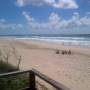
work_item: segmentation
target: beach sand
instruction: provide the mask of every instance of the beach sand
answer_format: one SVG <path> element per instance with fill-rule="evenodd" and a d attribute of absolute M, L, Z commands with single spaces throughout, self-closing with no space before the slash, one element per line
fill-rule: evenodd
<path fill-rule="evenodd" d="M 33 68 L 36 69 L 42 73 L 59 82 L 66 86 L 72 90 L 90 90 L 90 48 L 84 48 L 72 46 L 66 46 L 58 44 L 46 42 L 44 42 L 33 40 L 7 40 L 4 39 L 0 40 L 0 45 L 2 46 L 4 45 L 13 46 L 17 49 L 19 54 L 22 56 L 22 60 L 20 65 L 20 69 L 23 70 L 28 70 Z M 71 50 L 72 54 L 70 55 L 63 55 L 61 54 L 62 50 Z M 56 52 L 57 48 L 60 52 L 60 54 L 56 54 Z M 14 62 L 15 61 L 11 62 L 14 63 Z"/>

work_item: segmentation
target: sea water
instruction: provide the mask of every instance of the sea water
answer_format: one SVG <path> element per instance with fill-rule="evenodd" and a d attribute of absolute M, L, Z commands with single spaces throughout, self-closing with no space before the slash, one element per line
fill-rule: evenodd
<path fill-rule="evenodd" d="M 65 45 L 70 45 L 79 46 L 86 47 L 90 47 L 90 34 L 86 34 L 84 35 L 15 35 L 13 36 L 14 35 L 10 36 L 7 37 L 9 38 L 19 39 L 23 39 L 26 40 L 24 39 L 29 40 L 30 39 L 35 40 L 48 42 L 57 43 Z M 6 37 L 8 36 L 5 36 L 2 37 Z"/>
<path fill-rule="evenodd" d="M 43 37 L 34 37 L 31 39 L 37 40 L 49 42 L 57 43 L 65 45 L 69 45 L 80 46 L 90 47 L 90 37 L 75 37 L 67 36 L 69 37 L 65 36 L 61 37 L 62 36 L 58 36 L 54 37 L 56 36 L 49 37 L 45 37 L 41 36 Z"/>

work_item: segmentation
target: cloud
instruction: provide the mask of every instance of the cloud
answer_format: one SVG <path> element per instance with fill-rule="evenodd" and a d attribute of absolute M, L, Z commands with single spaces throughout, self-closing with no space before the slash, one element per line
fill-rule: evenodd
<path fill-rule="evenodd" d="M 72 8 L 73 9 L 74 8 L 78 8 L 78 6 L 76 2 L 74 1 L 76 0 L 58 0 L 58 2 L 54 3 L 53 6 L 57 8 Z"/>
<path fill-rule="evenodd" d="M 22 24 L 18 24 L 12 23 L 14 24 L 10 23 L 4 19 L 0 19 L 0 29 L 3 30 L 8 30 L 6 29 L 14 30 L 18 29 L 18 30 L 23 28 Z"/>
<path fill-rule="evenodd" d="M 25 17 L 27 21 L 34 21 L 34 18 L 33 18 L 29 15 L 30 14 L 24 11 L 23 13 L 22 11 L 22 15 L 24 15 L 24 17 Z"/>
<path fill-rule="evenodd" d="M 7 21 L 4 19 L 0 19 L 0 23 L 1 22 L 3 23 Z"/>
<path fill-rule="evenodd" d="M 90 15 L 90 12 L 86 12 L 87 15 Z"/>
<path fill-rule="evenodd" d="M 17 5 L 21 7 L 25 6 L 30 5 L 38 6 L 47 5 L 57 8 L 69 8 L 73 9 L 74 8 L 78 8 L 79 7 L 75 0 L 17 0 Z"/>
<path fill-rule="evenodd" d="M 59 22 L 60 20 L 60 19 L 59 15 L 55 13 L 51 13 L 50 18 L 49 16 L 49 21 L 55 23 Z"/>
<path fill-rule="evenodd" d="M 84 25 L 90 25 L 90 18 L 88 17 L 84 17 L 80 19 L 80 22 Z"/>
<path fill-rule="evenodd" d="M 29 26 L 34 29 L 52 29 L 53 25 L 55 29 L 60 21 L 60 18 L 58 14 L 54 13 L 50 13 L 52 14 L 49 16 L 48 22 L 44 23 L 46 22 L 42 22 L 42 23 L 37 21 L 37 20 L 30 15 L 29 14 L 29 13 L 24 11 L 22 14 L 23 14 Z"/>
<path fill-rule="evenodd" d="M 27 22 L 29 27 L 33 29 L 34 30 L 57 30 L 66 29 L 70 29 L 75 28 L 81 26 L 86 26 L 90 25 L 90 17 L 85 16 L 83 17 L 80 16 L 79 13 L 75 12 L 74 14 L 73 12 L 72 18 L 71 18 L 67 20 L 62 20 L 60 16 L 56 13 L 52 12 L 54 13 L 51 13 L 49 17 L 47 22 L 42 22 L 42 23 L 37 21 L 37 20 L 30 15 L 26 12 L 24 10 L 23 14 L 26 19 Z"/>

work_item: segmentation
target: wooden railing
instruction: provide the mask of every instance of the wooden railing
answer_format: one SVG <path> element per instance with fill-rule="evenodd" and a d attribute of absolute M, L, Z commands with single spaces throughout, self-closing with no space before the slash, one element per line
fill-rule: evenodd
<path fill-rule="evenodd" d="M 36 87 L 36 83 L 35 76 L 37 76 L 48 83 L 54 87 L 58 90 L 70 90 L 70 89 L 60 83 L 59 83 L 52 79 L 43 74 L 38 71 L 34 69 L 30 70 L 24 71 L 17 71 L 8 73 L 0 74 L 0 78 L 12 76 L 19 75 L 17 74 L 29 73 L 29 88 L 25 89 L 22 90 L 37 90 Z"/>

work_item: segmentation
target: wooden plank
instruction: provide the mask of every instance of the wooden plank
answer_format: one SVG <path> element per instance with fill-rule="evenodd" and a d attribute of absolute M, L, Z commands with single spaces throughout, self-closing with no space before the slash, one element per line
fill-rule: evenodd
<path fill-rule="evenodd" d="M 35 73 L 32 71 L 30 71 L 29 76 L 29 84 L 30 90 L 36 90 L 36 84 L 35 77 Z"/>
<path fill-rule="evenodd" d="M 28 73 L 32 70 L 28 70 L 24 71 L 17 71 L 6 73 L 0 74 L 0 78 L 5 77 L 18 75 L 19 74 Z"/>

